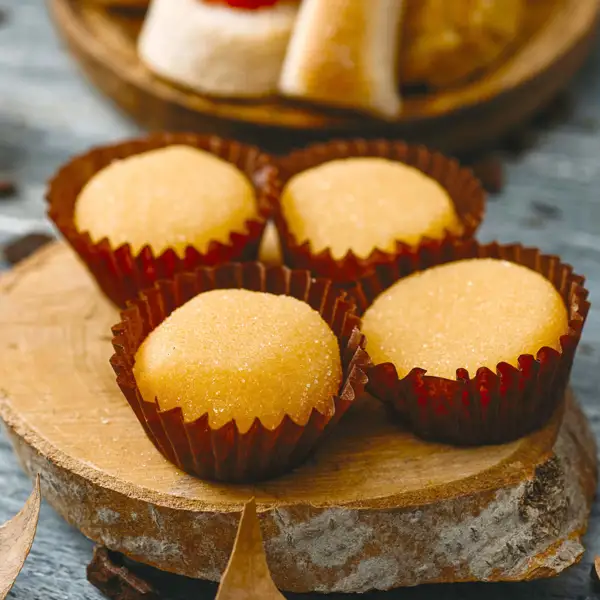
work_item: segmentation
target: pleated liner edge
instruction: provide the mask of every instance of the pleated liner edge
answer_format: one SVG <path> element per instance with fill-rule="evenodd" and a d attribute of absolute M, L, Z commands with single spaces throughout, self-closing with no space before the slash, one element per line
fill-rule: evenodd
<path fill-rule="evenodd" d="M 200 268 L 193 272 L 179 274 L 172 280 L 159 281 L 152 289 L 146 291 L 123 312 L 121 322 L 113 328 L 115 353 L 110 361 L 117 375 L 117 382 L 148 436 L 163 455 L 181 469 L 205 479 L 233 482 L 258 481 L 281 474 L 302 463 L 321 439 L 339 420 L 363 391 L 367 381 L 366 371 L 369 361 L 354 304 L 343 292 L 336 291 L 328 280 L 313 280 L 307 271 L 293 271 L 283 267 L 267 268 L 258 263 L 224 265 L 216 268 Z M 339 342 L 343 369 L 343 379 L 338 395 L 333 398 L 335 410 L 330 418 L 313 409 L 306 425 L 297 425 L 288 415 L 275 430 L 268 430 L 257 418 L 247 433 L 239 433 L 234 420 L 218 429 L 210 429 L 207 414 L 192 423 L 185 423 L 180 408 L 161 412 L 158 402 L 147 402 L 141 396 L 133 375 L 135 353 L 149 332 L 159 325 L 173 310 L 204 290 L 239 288 L 289 295 L 306 302 L 320 314 L 333 330 Z"/>
<path fill-rule="evenodd" d="M 351 283 L 371 272 L 376 265 L 400 259 L 410 262 L 423 248 L 434 250 L 444 242 L 471 238 L 481 224 L 485 211 L 485 193 L 479 181 L 469 168 L 461 167 L 457 161 L 419 145 L 410 145 L 400 141 L 355 139 L 351 140 L 335 140 L 325 143 L 315 144 L 296 151 L 279 160 L 280 175 L 284 184 L 297 174 L 332 160 L 361 157 L 378 157 L 400 162 L 416 168 L 435 180 L 446 190 L 452 201 L 463 228 L 462 235 L 456 235 L 448 231 L 442 240 L 424 238 L 418 247 L 414 248 L 402 242 L 397 242 L 392 252 L 375 249 L 364 259 L 350 251 L 340 259 L 334 258 L 329 248 L 315 254 L 309 241 L 300 243 L 290 231 L 282 212 L 280 203 L 275 204 L 274 219 L 279 233 L 285 264 L 293 268 L 308 269 L 316 275 L 329 278 L 339 283 Z"/>
<path fill-rule="evenodd" d="M 280 183 L 277 169 L 270 157 L 255 147 L 217 137 L 184 133 L 157 133 L 147 137 L 93 149 L 85 154 L 76 157 L 62 167 L 50 182 L 46 196 L 49 216 L 94 277 L 103 293 L 119 307 L 123 307 L 142 290 L 152 286 L 159 279 L 170 278 L 179 272 L 192 270 L 198 266 L 214 266 L 233 261 L 256 260 L 263 231 L 278 196 Z M 212 241 L 205 253 L 188 246 L 182 258 L 171 247 L 156 257 L 148 245 L 135 255 L 128 244 L 114 248 L 106 238 L 94 243 L 88 232 L 78 230 L 74 222 L 74 210 L 77 197 L 90 178 L 113 161 L 174 144 L 183 144 L 207 151 L 239 168 L 251 181 L 256 189 L 258 213 L 256 219 L 245 221 L 245 231 L 231 233 L 227 243 Z"/>
<path fill-rule="evenodd" d="M 493 258 L 502 259 L 526 266 L 547 278 L 559 292 L 568 310 L 568 333 L 560 338 L 561 352 L 543 346 L 536 355 L 521 355 L 518 359 L 518 368 L 506 363 L 498 363 L 495 372 L 482 366 L 472 378 L 465 369 L 457 368 L 455 380 L 426 375 L 426 369 L 414 368 L 401 380 L 391 362 L 377 365 L 369 369 L 368 391 L 391 407 L 417 435 L 427 439 L 463 445 L 502 443 L 518 438 L 542 426 L 562 402 L 566 391 L 575 353 L 590 306 L 584 278 L 574 273 L 572 267 L 555 256 L 541 254 L 540 250 L 516 244 L 504 245 L 493 243 L 482 245 L 472 240 L 459 242 L 448 241 L 440 245 L 436 253 L 423 249 L 408 270 L 402 260 L 378 266 L 375 272 L 361 280 L 349 294 L 356 298 L 361 314 L 381 292 L 412 271 L 467 258 Z"/>

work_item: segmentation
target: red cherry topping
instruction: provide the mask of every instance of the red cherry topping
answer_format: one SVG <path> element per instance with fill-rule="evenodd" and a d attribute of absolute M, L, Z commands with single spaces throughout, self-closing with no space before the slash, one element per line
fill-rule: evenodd
<path fill-rule="evenodd" d="M 236 9 L 253 10 L 274 6 L 280 0 L 203 0 L 206 2 L 214 4 L 224 4 Z"/>

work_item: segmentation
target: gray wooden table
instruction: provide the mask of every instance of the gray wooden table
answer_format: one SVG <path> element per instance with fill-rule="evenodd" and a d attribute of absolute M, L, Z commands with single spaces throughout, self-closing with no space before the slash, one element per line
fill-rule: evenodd
<path fill-rule="evenodd" d="M 575 108 L 567 122 L 542 133 L 534 148 L 508 166 L 509 185 L 489 203 L 488 217 L 480 236 L 484 240 L 521 241 L 560 255 L 587 276 L 593 305 L 574 369 L 572 383 L 597 433 L 600 433 L 600 298 L 600 43 L 596 45 L 594 55 L 572 85 Z M 31 231 L 51 230 L 45 219 L 42 198 L 46 180 L 65 159 L 93 145 L 136 134 L 136 127 L 114 111 L 99 94 L 84 83 L 55 36 L 45 12 L 43 0 L 0 0 L 0 9 L 6 12 L 7 20 L 0 28 L 0 177 L 6 172 L 19 181 L 19 197 L 0 203 L 0 244 L 16 235 Z M 34 548 L 10 597 L 25 600 L 100 599 L 100 595 L 85 581 L 85 567 L 91 556 L 92 544 L 60 519 L 50 507 L 44 505 Z M 600 598 L 600 587 L 595 594 L 588 575 L 594 555 L 600 552 L 600 501 L 594 507 L 586 542 L 587 552 L 582 562 L 554 580 L 524 584 L 443 586 L 373 595 L 379 600 L 406 598 L 453 600 L 479 598 L 484 594 L 490 599 L 553 599 Z M 19 511 L 32 487 L 18 466 L 5 437 L 0 432 L 0 523 Z"/>

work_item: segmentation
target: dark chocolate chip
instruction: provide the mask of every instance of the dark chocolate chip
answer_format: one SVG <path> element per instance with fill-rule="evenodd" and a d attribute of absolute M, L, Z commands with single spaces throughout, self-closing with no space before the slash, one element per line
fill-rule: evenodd
<path fill-rule="evenodd" d="M 11 198 L 15 196 L 17 192 L 17 187 L 14 181 L 7 179 L 0 179 L 0 199 L 6 199 Z"/>
<path fill-rule="evenodd" d="M 48 243 L 53 240 L 51 235 L 43 233 L 32 233 L 18 238 L 4 246 L 3 250 L 4 258 L 9 264 L 14 265 L 18 263 L 31 255 L 37 250 Z"/>
<path fill-rule="evenodd" d="M 562 213 L 561 209 L 555 206 L 547 204 L 543 202 L 534 201 L 530 205 L 533 213 L 542 218 L 553 220 L 557 220 L 562 217 Z"/>

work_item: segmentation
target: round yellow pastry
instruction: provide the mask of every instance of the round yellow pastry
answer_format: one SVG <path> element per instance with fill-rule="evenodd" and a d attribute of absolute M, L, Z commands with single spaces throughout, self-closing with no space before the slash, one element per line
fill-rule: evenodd
<path fill-rule="evenodd" d="M 349 158 L 331 161 L 297 174 L 285 186 L 281 201 L 282 213 L 290 232 L 299 244 L 309 240 L 313 254 L 329 248 L 335 259 L 343 258 L 351 249 L 358 257 L 365 258 L 375 249 L 393 251 L 397 240 L 416 246 L 423 237 L 440 238 L 448 231 L 460 234 L 462 227 L 451 198 L 440 184 L 417 169 L 399 162 L 378 158 Z"/>
<path fill-rule="evenodd" d="M 246 176 L 233 165 L 207 152 L 184 145 L 175 145 L 136 155 L 114 162 L 94 175 L 80 193 L 75 206 L 75 225 L 80 231 L 88 231 L 93 241 L 97 242 L 106 237 L 114 248 L 129 243 L 134 255 L 148 244 L 156 255 L 172 247 L 182 257 L 188 245 L 204 253 L 212 241 L 228 243 L 231 232 L 246 232 L 245 222 L 258 216 L 254 188 Z"/>
<path fill-rule="evenodd" d="M 257 417 L 267 429 L 275 429 L 287 414 L 296 424 L 305 425 L 313 409 L 330 416 L 334 413 L 333 396 L 338 393 L 342 375 L 339 346 L 335 335 L 318 313 L 307 304 L 292 297 L 245 290 L 231 289 L 205 292 L 195 297 L 174 312 L 146 338 L 136 353 L 134 375 L 142 396 L 147 401 L 153 402 L 156 397 L 162 410 L 181 407 L 185 421 L 191 422 L 208 413 L 210 427 L 216 429 L 234 419 L 240 432 L 246 432 Z"/>
<path fill-rule="evenodd" d="M 510 262 L 493 259 L 470 259 L 450 263 L 420 272 L 399 281 L 379 296 L 363 316 L 363 331 L 368 341 L 368 351 L 375 364 L 390 362 L 394 364 L 401 378 L 417 367 L 426 369 L 428 375 L 454 379 L 458 368 L 466 368 L 472 377 L 480 367 L 489 367 L 493 372 L 500 361 L 516 366 L 518 357 L 523 354 L 535 355 L 544 346 L 560 350 L 560 337 L 568 332 L 568 314 L 562 298 L 551 283 L 541 275 L 525 267 Z"/>

